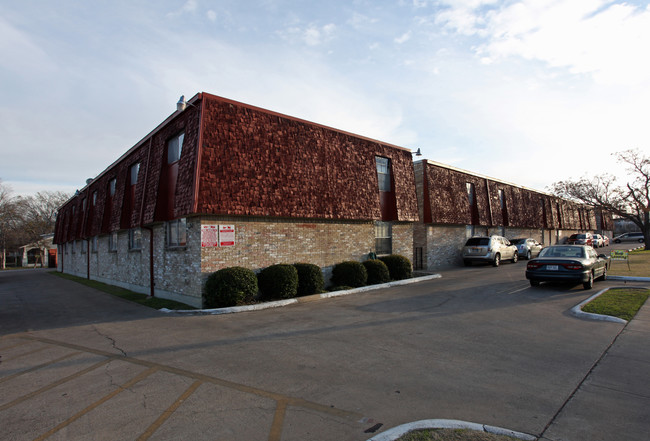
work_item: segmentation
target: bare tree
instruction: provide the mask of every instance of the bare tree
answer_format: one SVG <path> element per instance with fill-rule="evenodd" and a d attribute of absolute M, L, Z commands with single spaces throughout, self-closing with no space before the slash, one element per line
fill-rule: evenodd
<path fill-rule="evenodd" d="M 2 249 L 0 268 L 5 270 L 6 266 L 6 236 L 8 228 L 9 214 L 11 210 L 11 206 L 10 206 L 12 198 L 11 193 L 11 188 L 3 184 L 0 179 L 0 246 Z"/>
<path fill-rule="evenodd" d="M 644 235 L 646 251 L 650 249 L 650 159 L 637 150 L 626 150 L 614 154 L 619 163 L 626 164 L 628 173 L 625 185 L 619 185 L 615 177 L 607 174 L 590 178 L 584 177 L 576 181 L 561 181 L 554 183 L 550 190 L 560 197 L 576 200 L 613 213 L 634 223 Z"/>
<path fill-rule="evenodd" d="M 57 212 L 60 206 L 71 197 L 63 192 L 41 191 L 32 196 L 18 197 L 16 203 L 21 217 L 20 230 L 16 235 L 23 238 L 24 244 L 28 243 L 36 245 L 40 250 L 41 266 L 45 259 L 44 252 L 47 240 L 44 236 L 53 233 L 55 225 Z"/>
<path fill-rule="evenodd" d="M 48 191 L 39 192 L 32 196 L 13 196 L 11 188 L 0 180 L 0 243 L 2 263 L 0 267 L 4 269 L 6 265 L 6 250 L 15 250 L 26 244 L 35 244 L 41 251 L 41 263 L 44 259 L 45 240 L 43 236 L 53 233 L 58 209 L 71 196 L 59 191 L 54 192 Z"/>

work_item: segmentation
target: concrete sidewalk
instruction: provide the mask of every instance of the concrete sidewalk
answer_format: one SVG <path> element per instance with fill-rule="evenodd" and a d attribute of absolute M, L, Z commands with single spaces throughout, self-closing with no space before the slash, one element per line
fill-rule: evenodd
<path fill-rule="evenodd" d="M 612 441 L 610 440 L 642 441 L 650 439 L 650 302 L 646 302 L 634 318 L 622 330 L 608 350 L 587 375 L 585 379 L 556 415 L 539 439 L 556 441 L 565 440 Z"/>

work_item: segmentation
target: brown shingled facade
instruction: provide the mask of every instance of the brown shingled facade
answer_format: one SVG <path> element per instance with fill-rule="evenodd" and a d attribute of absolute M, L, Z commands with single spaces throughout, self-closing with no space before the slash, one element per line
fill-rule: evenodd
<path fill-rule="evenodd" d="M 525 235 L 558 242 L 571 231 L 605 229 L 612 220 L 585 207 L 538 192 L 429 161 L 413 162 L 411 150 L 206 93 L 193 96 L 186 108 L 177 110 L 61 207 L 58 215 L 54 240 L 59 246 L 58 270 L 201 307 L 203 282 L 209 273 L 230 266 L 243 266 L 258 270 L 274 263 L 293 263 L 300 261 L 319 265 L 327 276 L 334 264 L 347 260 L 365 260 L 370 253 L 386 246 L 386 233 L 393 252 L 413 258 L 417 267 L 429 269 L 454 262 L 467 235 L 482 233 Z M 234 239 L 228 243 L 206 241 L 204 235 L 223 227 L 234 230 Z M 138 174 L 130 177 L 133 164 L 139 164 Z M 388 184 L 389 190 L 379 190 Z"/>

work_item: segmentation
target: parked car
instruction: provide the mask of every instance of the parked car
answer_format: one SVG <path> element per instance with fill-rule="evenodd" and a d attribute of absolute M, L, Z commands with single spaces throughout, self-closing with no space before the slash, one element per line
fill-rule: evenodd
<path fill-rule="evenodd" d="M 491 262 L 493 266 L 498 267 L 502 260 L 510 260 L 515 264 L 518 259 L 518 254 L 517 247 L 513 246 L 505 237 L 494 235 L 492 236 L 479 236 L 468 239 L 462 250 L 462 257 L 465 265 L 469 266 L 474 262 Z"/>
<path fill-rule="evenodd" d="M 642 243 L 644 242 L 644 238 L 643 233 L 639 232 L 634 232 L 632 233 L 625 233 L 616 237 L 613 239 L 615 243 L 628 242 L 637 242 L 637 241 Z"/>
<path fill-rule="evenodd" d="M 603 245 L 604 247 L 608 247 L 609 245 L 609 237 L 605 236 L 603 236 Z"/>
<path fill-rule="evenodd" d="M 533 257 L 537 256 L 543 248 L 543 244 L 541 244 L 534 239 L 530 238 L 518 238 L 510 240 L 511 243 L 517 247 L 518 253 L 522 258 L 529 260 Z"/>
<path fill-rule="evenodd" d="M 526 270 L 526 277 L 530 282 L 531 286 L 537 286 L 542 282 L 574 282 L 583 284 L 584 289 L 591 289 L 595 279 L 606 280 L 609 258 L 604 254 L 598 255 L 592 247 L 587 245 L 555 245 L 543 249 L 538 257 L 529 261 Z"/>
<path fill-rule="evenodd" d="M 567 242 L 568 244 L 581 245 L 587 245 L 592 246 L 593 244 L 593 235 L 590 233 L 579 233 L 577 234 L 572 234 L 569 238 Z"/>
<path fill-rule="evenodd" d="M 593 234 L 592 245 L 595 248 L 603 247 L 604 245 L 603 236 L 602 236 L 599 234 Z"/>

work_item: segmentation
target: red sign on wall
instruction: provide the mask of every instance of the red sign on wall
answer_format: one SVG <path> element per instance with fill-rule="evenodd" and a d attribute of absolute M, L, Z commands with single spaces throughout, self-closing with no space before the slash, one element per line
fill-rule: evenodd
<path fill-rule="evenodd" d="M 231 246 L 235 245 L 235 225 L 219 225 L 219 246 L 224 247 Z"/>
<path fill-rule="evenodd" d="M 216 247 L 218 244 L 218 230 L 216 225 L 202 225 L 201 230 L 201 247 Z"/>

